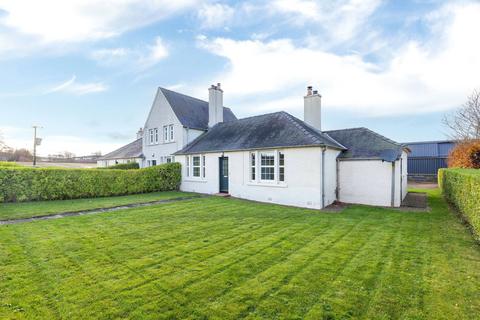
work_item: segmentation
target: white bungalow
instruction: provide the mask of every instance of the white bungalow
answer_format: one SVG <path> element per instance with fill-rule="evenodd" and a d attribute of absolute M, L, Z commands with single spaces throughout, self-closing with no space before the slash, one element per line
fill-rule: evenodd
<path fill-rule="evenodd" d="M 359 128 L 328 131 L 321 131 L 321 96 L 309 86 L 304 100 L 304 121 L 284 112 L 271 113 L 237 120 L 232 117 L 224 121 L 223 92 L 219 85 L 209 88 L 208 116 L 208 129 L 194 133 L 190 138 L 198 137 L 187 142 L 185 147 L 174 153 L 176 161 L 182 163 L 182 175 L 181 190 L 208 194 L 227 193 L 236 197 L 258 201 L 318 209 L 327 206 L 337 200 L 342 202 L 395 207 L 399 207 L 407 192 L 407 149 L 402 145 L 384 137 L 366 128 Z M 197 110 L 192 109 L 192 115 Z"/>

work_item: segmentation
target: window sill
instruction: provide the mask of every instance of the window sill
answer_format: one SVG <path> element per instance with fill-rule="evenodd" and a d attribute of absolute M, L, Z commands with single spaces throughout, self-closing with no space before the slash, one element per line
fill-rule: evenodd
<path fill-rule="evenodd" d="M 204 179 L 200 178 L 190 178 L 192 177 L 185 179 L 182 181 L 187 182 L 192 182 L 207 183 L 208 181 Z"/>
<path fill-rule="evenodd" d="M 171 144 L 177 142 L 175 141 L 168 141 L 166 142 L 161 143 L 163 144 Z"/>
<path fill-rule="evenodd" d="M 268 187 L 285 188 L 289 187 L 288 186 L 285 182 L 281 182 L 277 183 L 273 182 L 269 183 L 270 182 L 251 182 L 251 181 L 246 184 L 250 186 Z"/>

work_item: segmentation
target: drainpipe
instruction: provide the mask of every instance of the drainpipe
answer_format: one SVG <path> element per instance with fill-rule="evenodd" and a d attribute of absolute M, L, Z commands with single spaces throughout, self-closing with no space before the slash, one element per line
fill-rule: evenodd
<path fill-rule="evenodd" d="M 391 207 L 394 207 L 395 203 L 394 201 L 395 199 L 395 161 L 393 161 L 392 164 L 392 177 L 391 182 L 392 180 L 391 189 Z"/>
<path fill-rule="evenodd" d="M 400 204 L 402 203 L 403 199 L 402 200 L 403 190 L 403 164 L 402 160 L 403 160 L 400 156 Z"/>
<path fill-rule="evenodd" d="M 322 210 L 325 206 L 325 155 L 326 147 L 323 147 L 322 150 L 322 187 Z"/>
<path fill-rule="evenodd" d="M 339 178 L 339 160 L 337 156 L 336 163 L 336 187 L 335 191 L 336 195 L 336 200 L 339 201 L 340 201 L 339 198 L 340 187 L 339 182 L 340 181 Z"/>

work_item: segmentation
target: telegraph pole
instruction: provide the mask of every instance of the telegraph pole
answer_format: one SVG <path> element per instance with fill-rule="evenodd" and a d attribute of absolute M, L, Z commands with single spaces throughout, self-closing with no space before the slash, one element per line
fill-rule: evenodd
<path fill-rule="evenodd" d="M 37 128 L 42 128 L 39 126 L 35 125 L 31 126 L 34 128 L 34 138 L 33 155 L 33 166 L 37 165 L 36 164 L 36 146 L 40 144 L 37 139 Z"/>

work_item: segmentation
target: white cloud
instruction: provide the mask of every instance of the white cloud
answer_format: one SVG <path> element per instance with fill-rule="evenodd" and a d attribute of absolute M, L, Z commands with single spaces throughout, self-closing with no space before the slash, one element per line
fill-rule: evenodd
<path fill-rule="evenodd" d="M 148 1 L 136 0 L 111 0 L 107 1 L 87 0 L 54 0 L 32 1 L 4 0 L 0 3 L 0 12 L 4 11 L 0 18 L 0 53 L 8 52 L 17 56 L 21 53 L 30 53 L 39 48 L 50 48 L 57 47 L 65 49 L 65 44 L 71 44 L 108 38 L 117 36 L 127 31 L 145 26 L 166 18 L 188 8 L 193 7 L 197 4 L 198 0 L 152 0 Z"/>
<path fill-rule="evenodd" d="M 76 77 L 74 74 L 70 79 L 46 91 L 45 94 L 47 94 L 59 92 L 63 92 L 78 95 L 82 95 L 92 93 L 96 93 L 105 91 L 109 88 L 101 82 L 84 83 L 80 83 L 76 82 Z"/>
<path fill-rule="evenodd" d="M 67 41 L 72 42 L 111 37 L 131 29 L 141 27 L 162 19 L 194 4 L 195 0 L 154 0 L 150 1 L 132 0 L 99 1 L 95 0 L 57 0 L 31 1 L 3 0 L 0 6 L 6 13 L 0 20 L 2 24 L 23 34 L 39 36 L 45 42 Z"/>
<path fill-rule="evenodd" d="M 116 66 L 120 65 L 123 67 L 129 65 L 136 69 L 142 70 L 151 67 L 167 57 L 169 54 L 168 48 L 161 37 L 156 37 L 152 45 L 141 46 L 137 48 L 106 48 L 93 51 L 90 56 L 101 64 L 109 66 Z"/>
<path fill-rule="evenodd" d="M 315 24 L 323 30 L 324 38 L 328 36 L 329 42 L 340 42 L 350 40 L 363 31 L 367 20 L 381 4 L 381 0 L 352 0 L 330 1 L 296 0 L 276 0 L 271 3 L 271 7 L 276 11 L 287 16 L 289 22 L 298 25 Z"/>
<path fill-rule="evenodd" d="M 283 109 L 294 110 L 300 115 L 305 85 L 314 84 L 324 96 L 324 105 L 328 108 L 336 108 L 371 115 L 394 115 L 447 110 L 462 103 L 471 90 L 480 85 L 480 43 L 475 41 L 476 31 L 480 29 L 480 4 L 467 5 L 447 6 L 448 14 L 453 17 L 432 40 L 426 43 L 409 42 L 395 50 L 394 58 L 379 65 L 365 61 L 359 54 L 340 55 L 320 49 L 295 45 L 290 39 L 267 41 L 252 40 L 242 41 L 222 38 L 198 40 L 202 47 L 228 60 L 226 71 L 216 75 L 212 82 L 221 81 L 227 96 L 242 102 L 241 113 L 258 112 L 258 104 L 273 110 Z M 248 106 L 251 101 L 250 96 L 255 98 L 255 109 Z"/>
<path fill-rule="evenodd" d="M 198 13 L 198 17 L 201 21 L 202 27 L 206 29 L 212 29 L 222 27 L 226 25 L 232 21 L 235 13 L 235 9 L 227 5 L 218 3 L 211 4 L 205 4 L 199 9 Z"/>

